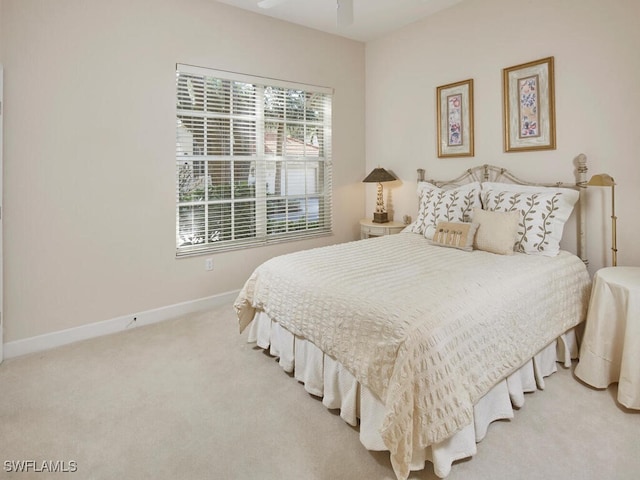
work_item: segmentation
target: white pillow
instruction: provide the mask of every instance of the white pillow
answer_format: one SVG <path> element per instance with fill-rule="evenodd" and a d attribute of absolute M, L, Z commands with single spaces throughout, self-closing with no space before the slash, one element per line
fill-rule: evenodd
<path fill-rule="evenodd" d="M 427 182 L 418 182 L 418 192 L 420 200 L 417 220 L 407 227 L 408 231 L 422 234 L 429 240 L 433 239 L 437 224 L 441 222 L 470 222 L 473 208 L 480 207 L 480 182 L 475 182 L 451 189 L 444 189 Z"/>
<path fill-rule="evenodd" d="M 514 253 L 514 243 L 518 229 L 519 217 L 519 212 L 507 212 L 489 211 L 478 208 L 474 208 L 473 213 L 473 223 L 477 224 L 478 228 L 475 237 L 473 248 L 501 255 L 510 255 Z"/>
<path fill-rule="evenodd" d="M 511 184 L 483 182 L 481 197 L 484 210 L 501 211 L 518 211 L 520 215 L 515 250 L 519 252 L 548 256 L 554 256 L 559 253 L 564 224 L 568 219 L 579 196 L 579 192 L 573 189 L 552 187 L 527 186 Z"/>

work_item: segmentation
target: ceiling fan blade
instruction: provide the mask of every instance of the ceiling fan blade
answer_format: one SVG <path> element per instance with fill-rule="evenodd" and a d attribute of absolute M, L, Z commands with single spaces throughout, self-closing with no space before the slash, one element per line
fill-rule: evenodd
<path fill-rule="evenodd" d="M 337 0 L 337 26 L 340 27 L 348 26 L 352 24 L 354 20 L 353 0 Z"/>
<path fill-rule="evenodd" d="M 265 9 L 269 9 L 286 2 L 287 0 L 262 0 L 257 3 L 258 8 L 259 7 Z"/>

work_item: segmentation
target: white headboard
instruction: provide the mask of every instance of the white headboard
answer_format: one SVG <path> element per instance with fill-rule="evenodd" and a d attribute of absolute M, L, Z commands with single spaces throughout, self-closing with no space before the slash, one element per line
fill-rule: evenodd
<path fill-rule="evenodd" d="M 486 164 L 468 169 L 458 177 L 450 180 L 443 180 L 425 179 L 425 169 L 417 169 L 418 182 L 426 181 L 442 188 L 451 188 L 473 182 L 498 182 L 525 185 L 553 187 L 573 188 L 580 192 L 576 215 L 578 228 L 577 247 L 577 254 L 587 266 L 589 261 L 586 257 L 586 205 L 584 193 L 587 181 L 587 157 L 583 154 L 579 154 L 573 161 L 575 167 L 574 174 L 576 179 L 575 183 L 566 183 L 562 181 L 547 183 L 528 182 L 517 177 L 504 168 Z"/>

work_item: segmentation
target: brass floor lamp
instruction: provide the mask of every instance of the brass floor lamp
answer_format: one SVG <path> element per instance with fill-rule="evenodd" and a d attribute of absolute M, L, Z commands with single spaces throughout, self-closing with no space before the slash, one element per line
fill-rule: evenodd
<path fill-rule="evenodd" d="M 616 184 L 613 178 L 607 174 L 597 174 L 592 176 L 587 185 L 590 186 L 611 187 L 611 196 L 612 212 L 611 216 L 612 222 L 612 265 L 617 267 L 617 239 L 616 226 L 617 218 L 615 214 L 615 186 Z"/>

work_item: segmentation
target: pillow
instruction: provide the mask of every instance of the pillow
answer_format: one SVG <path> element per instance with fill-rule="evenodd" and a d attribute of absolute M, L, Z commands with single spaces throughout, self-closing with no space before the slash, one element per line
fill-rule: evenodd
<path fill-rule="evenodd" d="M 579 196 L 579 192 L 573 189 L 554 187 L 527 186 L 510 184 L 485 182 L 482 186 L 482 201 L 484 209 L 495 211 L 518 211 L 520 215 L 515 249 L 520 252 L 548 256 L 554 256 L 559 253 L 564 224 L 568 219 Z"/>
<path fill-rule="evenodd" d="M 476 249 L 503 255 L 510 255 L 514 253 L 514 242 L 516 238 L 520 216 L 519 212 L 507 212 L 489 211 L 478 208 L 474 208 L 473 213 L 473 223 L 477 223 L 478 227 L 473 246 Z"/>
<path fill-rule="evenodd" d="M 423 234 L 429 241 L 433 238 L 438 222 L 469 222 L 473 208 L 480 206 L 480 183 L 476 182 L 450 189 L 444 189 L 427 182 L 418 182 L 418 192 L 420 199 L 418 215 L 416 220 L 408 227 L 408 231 Z"/>
<path fill-rule="evenodd" d="M 435 233 L 431 243 L 435 245 L 455 248 L 466 251 L 472 251 L 476 232 L 478 228 L 478 223 L 443 222 L 438 222 Z"/>

